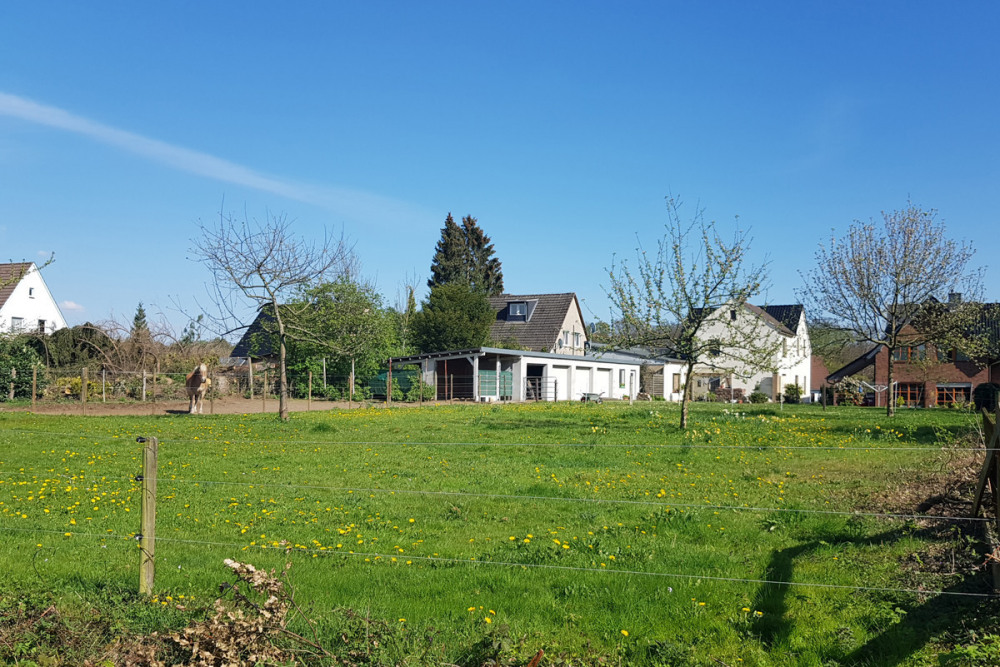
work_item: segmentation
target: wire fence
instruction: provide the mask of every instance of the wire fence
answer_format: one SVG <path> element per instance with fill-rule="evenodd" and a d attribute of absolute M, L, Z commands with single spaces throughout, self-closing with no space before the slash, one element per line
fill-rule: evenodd
<path fill-rule="evenodd" d="M 426 488 L 423 484 L 408 488 L 402 486 L 328 485 L 279 481 L 231 479 L 209 479 L 178 475 L 174 472 L 160 477 L 167 488 L 161 487 L 161 493 L 169 498 L 174 506 L 192 502 L 209 487 L 233 487 L 257 493 L 263 490 L 300 497 L 321 494 L 356 494 L 369 496 L 463 498 L 493 503 L 497 501 L 528 508 L 550 503 L 582 506 L 596 504 L 612 509 L 616 507 L 643 507 L 661 511 L 684 511 L 764 515 L 782 514 L 803 516 L 860 518 L 885 521 L 981 525 L 990 518 L 882 511 L 865 511 L 854 508 L 821 508 L 727 504 L 716 502 L 686 503 L 663 499 L 598 498 L 565 494 L 551 495 Z M 649 570 L 608 567 L 571 566 L 527 561 L 468 558 L 436 554 L 408 554 L 409 561 L 479 567 L 518 568 L 594 574 L 598 576 L 652 577 L 775 586 L 797 586 L 820 589 L 889 592 L 928 595 L 953 595 L 974 598 L 995 597 L 991 592 L 956 591 L 947 589 L 892 587 L 860 584 L 854 585 L 748 577 L 719 576 L 706 572 L 658 571 L 654 565 Z M 258 542 L 253 540 L 235 541 L 197 539 L 176 534 L 156 537 L 156 541 L 166 544 L 211 546 L 237 552 L 255 549 L 328 558 L 380 560 L 395 559 L 396 553 L 379 551 L 346 549 L 337 551 L 282 541 Z M 125 543 L 136 538 L 139 531 L 124 534 L 120 531 L 95 532 L 96 522 L 91 522 L 86 530 L 50 530 L 40 527 L 5 526 L 3 532 L 11 534 L 87 537 L 102 542 L 102 548 L 111 543 Z M 550 444 L 511 445 L 504 443 L 432 443 L 312 440 L 302 439 L 293 442 L 300 445 L 323 444 L 347 449 L 376 446 L 418 446 L 443 448 L 477 446 L 499 447 L 518 446 L 539 448 L 566 447 Z M 79 439 L 81 434 L 34 431 L 19 431 L 19 436 L 50 440 L 54 437 Z M 140 477 L 119 479 L 133 495 Z M 833 448 L 797 447 L 826 457 Z M 858 448 L 870 453 L 899 452 L 900 448 L 868 448 Z M 269 444 L 287 446 L 290 441 L 256 441 L 257 447 Z M 32 471 L 22 469 L 16 477 L 26 480 L 32 476 Z M 924 452 L 935 455 L 939 450 L 932 448 L 919 448 Z M 107 479 L 99 467 L 92 474 Z M 476 480 L 464 479 L 463 486 L 474 485 Z M 617 448 L 636 448 L 631 445 L 605 445 Z M 248 471 L 236 469 L 233 474 L 246 475 Z M 56 475 L 60 480 L 69 481 L 69 475 Z M 725 450 L 719 446 L 705 446 L 706 449 Z M 106 435 L 105 442 L 118 438 Z M 595 463 L 584 460 L 582 466 Z"/>
<path fill-rule="evenodd" d="M 480 371 L 480 377 L 457 375 L 440 376 L 433 372 L 425 376 L 415 371 L 394 371 L 390 379 L 385 372 L 366 378 L 332 373 L 289 370 L 286 374 L 289 398 L 336 402 L 382 402 L 415 403 L 470 400 L 507 401 L 514 400 L 510 378 L 487 377 L 492 371 Z M 188 373 L 150 370 L 119 370 L 104 368 L 36 368 L 33 373 L 18 375 L 16 370 L 0 368 L 0 401 L 29 400 L 33 403 L 158 402 L 185 401 L 189 398 L 185 381 Z M 234 398 L 257 399 L 279 397 L 281 382 L 279 370 L 273 366 L 245 364 L 241 366 L 217 368 L 210 371 L 206 400 Z M 556 390 L 553 379 L 526 378 L 525 400 L 556 400 Z"/>

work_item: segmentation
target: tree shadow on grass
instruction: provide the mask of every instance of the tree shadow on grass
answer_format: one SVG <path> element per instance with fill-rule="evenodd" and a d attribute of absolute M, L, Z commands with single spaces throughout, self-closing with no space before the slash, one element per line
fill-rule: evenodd
<path fill-rule="evenodd" d="M 901 664 L 932 638 L 948 631 L 956 631 L 973 625 L 990 623 L 996 612 L 996 598 L 977 597 L 991 592 L 991 583 L 983 571 L 943 589 L 941 594 L 930 597 L 885 591 L 886 601 L 901 618 L 859 647 L 837 659 L 839 665 L 877 665 L 892 666 Z M 939 531 L 920 530 L 915 533 L 900 528 L 867 537 L 830 535 L 799 545 L 774 552 L 763 576 L 769 583 L 763 584 L 753 599 L 753 608 L 764 613 L 753 620 L 750 629 L 762 644 L 770 648 L 788 640 L 794 624 L 787 618 L 788 598 L 794 585 L 781 582 L 792 582 L 795 560 L 819 548 L 836 545 L 870 546 L 894 542 L 904 536 L 921 535 L 938 539 L 942 536 Z"/>

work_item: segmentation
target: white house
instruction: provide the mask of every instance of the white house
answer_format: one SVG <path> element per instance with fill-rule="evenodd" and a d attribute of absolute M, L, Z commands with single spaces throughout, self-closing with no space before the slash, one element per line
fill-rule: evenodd
<path fill-rule="evenodd" d="M 538 352 L 583 356 L 586 352 L 587 336 L 581 309 L 575 293 L 559 293 L 555 294 L 534 294 L 524 295 L 502 294 L 489 297 L 490 303 L 496 313 L 496 318 L 490 329 L 490 339 L 495 344 Z"/>
<path fill-rule="evenodd" d="M 803 306 L 797 304 L 760 307 L 746 304 L 741 309 L 723 305 L 708 318 L 699 336 L 703 340 L 718 341 L 718 347 L 698 360 L 693 396 L 697 397 L 720 387 L 741 390 L 746 396 L 758 389 L 772 399 L 777 401 L 787 386 L 794 384 L 800 387 L 803 400 L 809 401 L 811 365 L 811 345 Z M 752 342 L 757 349 L 767 349 L 772 353 L 765 359 L 756 359 L 757 363 L 750 363 L 744 350 L 746 342 Z M 741 339 L 743 343 L 737 342 L 733 339 Z"/>
<path fill-rule="evenodd" d="M 68 325 L 44 281 L 37 266 L 32 262 L 0 264 L 0 333 L 8 333 L 35 332 L 49 334 Z"/>

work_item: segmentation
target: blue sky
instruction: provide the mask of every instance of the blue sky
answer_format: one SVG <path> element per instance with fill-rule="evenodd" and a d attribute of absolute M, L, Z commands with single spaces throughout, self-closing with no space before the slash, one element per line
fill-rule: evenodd
<path fill-rule="evenodd" d="M 186 322 L 174 304 L 193 312 L 206 303 L 207 269 L 189 259 L 199 223 L 216 220 L 221 207 L 262 219 L 268 212 L 287 215 L 306 239 L 344 233 L 355 246 L 364 273 L 393 304 L 408 278 L 424 285 L 445 214 L 474 215 L 494 241 L 508 292 L 577 292 L 588 319 L 607 318 L 606 271 L 614 254 L 632 256 L 638 238 L 650 245 L 663 234 L 664 197 L 672 192 L 728 229 L 736 218 L 752 231 L 756 261 L 770 260 L 771 303 L 791 302 L 819 242 L 852 223 L 913 203 L 937 210 L 954 238 L 976 243 L 976 264 L 987 266 L 987 297 L 1000 300 L 1000 267 L 988 266 L 1000 248 L 1000 39 L 1000 5 L 993 3 L 863 2 L 540 2 L 54 3 L 0 3 L 0 260 L 34 260 L 55 251 L 56 261 L 43 275 L 70 323 L 131 318 L 139 301 L 180 328 Z"/>

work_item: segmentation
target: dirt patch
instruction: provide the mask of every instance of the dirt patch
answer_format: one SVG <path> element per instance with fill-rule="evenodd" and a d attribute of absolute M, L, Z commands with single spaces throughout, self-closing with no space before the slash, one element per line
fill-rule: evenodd
<path fill-rule="evenodd" d="M 891 513 L 949 517 L 968 517 L 971 512 L 978 477 L 984 458 L 983 453 L 956 448 L 943 450 L 937 470 L 909 471 L 900 484 L 873 495 L 873 505 Z M 956 444 L 961 448 L 966 448 L 974 444 L 965 440 Z M 928 523 L 941 524 L 937 520 Z"/>
<path fill-rule="evenodd" d="M 84 403 L 77 401 L 57 402 L 39 402 L 33 409 L 30 405 L 14 406 L 0 406 L 0 412 L 31 412 L 37 414 L 92 416 L 134 415 L 138 416 L 153 415 L 187 415 L 189 403 L 185 400 L 146 402 L 102 402 L 98 400 Z M 244 414 L 277 413 L 279 403 L 276 398 L 269 398 L 265 401 L 258 398 L 253 400 L 231 396 L 205 402 L 203 414 Z M 291 412 L 321 411 L 355 409 L 372 405 L 372 403 L 354 403 L 314 400 L 290 399 L 289 408 Z M 385 406 L 384 402 L 375 405 Z"/>

